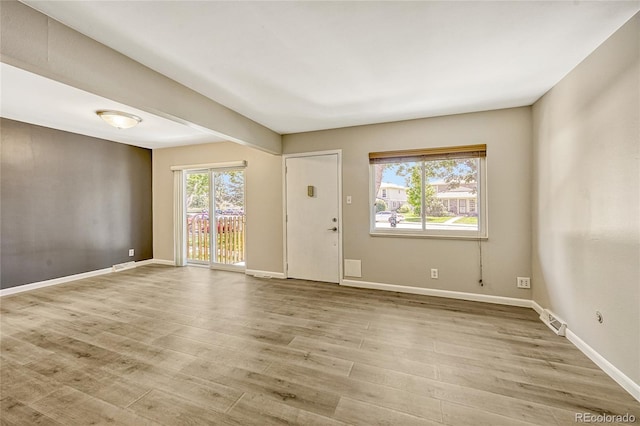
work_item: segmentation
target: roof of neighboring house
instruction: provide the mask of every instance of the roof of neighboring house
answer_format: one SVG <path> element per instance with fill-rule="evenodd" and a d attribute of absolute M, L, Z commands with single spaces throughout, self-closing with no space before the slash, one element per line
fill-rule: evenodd
<path fill-rule="evenodd" d="M 390 188 L 395 189 L 401 189 L 405 190 L 408 189 L 404 186 L 399 185 L 391 183 L 383 182 L 380 184 L 380 188 L 384 188 L 386 189 Z"/>
<path fill-rule="evenodd" d="M 447 191 L 441 192 L 444 193 L 452 192 L 456 193 L 467 192 L 473 193 L 474 191 L 474 189 L 472 188 L 461 186 L 453 188 L 452 188 Z"/>
<path fill-rule="evenodd" d="M 477 198 L 477 192 L 472 192 L 468 190 L 466 191 L 455 191 L 443 192 L 435 194 L 437 198 L 442 199 L 458 199 L 462 198 L 473 199 Z"/>
<path fill-rule="evenodd" d="M 444 185 L 448 185 L 451 183 L 442 180 L 438 180 L 436 181 L 430 181 L 429 184 L 433 186 L 439 185 L 437 186 Z M 477 182 L 472 181 L 470 182 L 461 182 L 460 185 L 475 186 L 476 186 Z"/>

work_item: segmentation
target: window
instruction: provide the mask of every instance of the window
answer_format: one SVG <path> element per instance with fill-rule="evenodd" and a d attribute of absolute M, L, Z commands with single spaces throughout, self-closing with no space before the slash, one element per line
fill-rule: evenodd
<path fill-rule="evenodd" d="M 467 213 L 466 206 L 466 201 L 465 199 L 461 199 L 460 201 L 459 199 L 459 213 L 461 214 L 465 214 Z"/>
<path fill-rule="evenodd" d="M 417 236 L 487 238 L 486 189 L 486 145 L 457 146 L 456 147 L 370 153 L 371 214 L 370 225 L 372 234 L 377 235 L 387 234 Z M 392 203 L 385 200 L 387 187 L 399 188 L 396 200 Z"/>

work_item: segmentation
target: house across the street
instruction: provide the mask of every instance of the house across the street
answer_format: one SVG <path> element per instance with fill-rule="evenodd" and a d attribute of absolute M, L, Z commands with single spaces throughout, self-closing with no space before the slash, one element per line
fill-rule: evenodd
<path fill-rule="evenodd" d="M 443 181 L 438 181 L 431 183 L 435 190 L 437 199 L 441 202 L 445 210 L 455 215 L 468 215 L 477 214 L 477 182 L 464 183 L 457 186 L 451 184 Z M 396 210 L 407 203 L 407 188 L 401 185 L 386 182 L 382 182 L 376 198 L 382 200 L 386 203 L 388 210 Z"/>

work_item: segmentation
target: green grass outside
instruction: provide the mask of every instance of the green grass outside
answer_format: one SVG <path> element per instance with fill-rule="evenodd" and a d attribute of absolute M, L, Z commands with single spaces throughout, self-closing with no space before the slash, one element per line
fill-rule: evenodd
<path fill-rule="evenodd" d="M 477 224 L 478 222 L 477 217 L 463 217 L 459 219 L 454 223 L 461 224 Z"/>
<path fill-rule="evenodd" d="M 412 216 L 410 217 L 406 217 L 405 215 L 405 218 L 403 222 L 421 222 L 421 218 L 419 217 Z"/>
<path fill-rule="evenodd" d="M 451 217 L 427 217 L 427 223 L 443 223 L 453 218 Z M 418 216 L 412 216 L 404 215 L 405 217 L 404 222 L 411 222 L 420 223 L 422 219 Z"/>
<path fill-rule="evenodd" d="M 443 223 L 453 218 L 454 217 L 448 217 L 444 216 L 446 217 L 427 217 L 427 223 Z"/>

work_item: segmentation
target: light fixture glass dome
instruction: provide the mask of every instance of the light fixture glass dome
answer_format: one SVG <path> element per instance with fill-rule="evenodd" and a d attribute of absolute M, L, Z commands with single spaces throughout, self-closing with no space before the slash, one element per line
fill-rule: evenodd
<path fill-rule="evenodd" d="M 132 128 L 141 122 L 143 120 L 141 118 L 135 115 L 123 112 L 118 111 L 106 110 L 100 110 L 95 113 L 110 125 L 117 128 L 122 129 Z"/>

